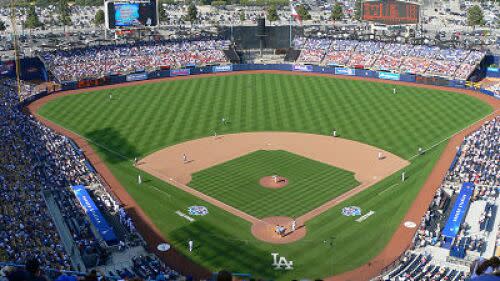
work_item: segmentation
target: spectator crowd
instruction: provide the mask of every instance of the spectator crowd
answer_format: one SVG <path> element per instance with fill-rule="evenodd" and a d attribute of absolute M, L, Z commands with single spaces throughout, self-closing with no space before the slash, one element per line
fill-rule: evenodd
<path fill-rule="evenodd" d="M 442 247 L 446 245 L 445 237 L 441 235 L 442 229 L 448 218 L 462 183 L 467 182 L 475 182 L 475 188 L 470 200 L 474 202 L 480 200 L 484 201 L 483 207 L 478 214 L 477 221 L 479 233 L 471 232 L 471 226 L 466 221 L 461 224 L 457 235 L 453 240 L 452 244 L 446 246 L 450 248 L 450 255 L 459 258 L 464 258 L 468 251 L 475 252 L 479 255 L 484 253 L 487 247 L 485 237 L 493 228 L 497 207 L 495 203 L 499 195 L 500 175 L 499 169 L 500 133 L 500 115 L 486 122 L 477 130 L 465 137 L 457 153 L 457 159 L 450 168 L 441 186 L 436 192 L 430 204 L 417 229 L 412 245 L 413 251 L 407 251 L 396 266 L 383 276 L 382 280 L 464 280 L 465 274 L 451 268 L 440 267 L 429 262 L 433 254 L 416 254 L 427 250 L 427 246 Z"/>
<path fill-rule="evenodd" d="M 121 45 L 99 46 L 79 49 L 67 50 L 60 50 L 42 53 L 41 57 L 53 75 L 61 81 L 76 81 L 86 79 L 99 78 L 108 75 L 126 74 L 141 71 L 151 71 L 158 70 L 162 68 L 178 68 L 192 66 L 198 66 L 227 63 L 228 61 L 223 50 L 230 48 L 230 41 L 224 40 L 200 40 L 198 41 L 185 41 L 173 42 L 169 41 L 155 42 L 145 42 L 133 45 Z"/>
<path fill-rule="evenodd" d="M 2 144 L 0 148 L 0 219 L 0 262 L 11 262 L 17 264 L 25 264 L 29 261 L 35 261 L 42 267 L 63 270 L 80 270 L 79 265 L 72 262 L 72 256 L 76 254 L 66 247 L 53 219 L 53 207 L 48 206 L 48 197 L 52 199 L 70 233 L 70 237 L 79 257 L 93 254 L 105 258 L 109 250 L 91 230 L 90 221 L 71 189 L 71 185 L 101 185 L 99 178 L 76 145 L 68 138 L 56 133 L 39 122 L 32 116 L 21 111 L 15 85 L 10 82 L 0 84 L 0 140 Z M 149 279 L 161 274 L 165 280 L 174 280 L 180 275 L 153 257 L 141 257 L 134 258 L 133 267 L 129 273 L 115 271 L 115 274 L 130 276 L 140 276 Z M 95 200 L 102 208 L 116 211 L 124 224 L 124 228 L 135 232 L 135 227 L 126 213 L 120 210 L 119 203 L 112 200 L 112 196 L 100 190 L 98 194 L 94 194 Z M 24 97 L 29 99 L 29 93 Z"/>
<path fill-rule="evenodd" d="M 437 76 L 462 80 L 466 80 L 474 70 L 485 54 L 484 52 L 459 49 L 455 49 L 441 48 L 436 46 L 416 45 L 412 45 L 400 43 L 387 43 L 376 41 L 339 40 L 328 38 L 310 38 L 298 37 L 294 39 L 294 47 L 302 50 L 297 62 L 304 63 L 343 66 L 354 68 L 359 68 L 389 71 L 399 73 L 404 73 Z"/>

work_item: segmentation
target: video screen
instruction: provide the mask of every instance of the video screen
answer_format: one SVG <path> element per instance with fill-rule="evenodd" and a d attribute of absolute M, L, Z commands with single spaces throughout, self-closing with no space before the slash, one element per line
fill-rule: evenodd
<path fill-rule="evenodd" d="M 139 17 L 139 4 L 115 4 L 115 25 L 118 26 L 133 26 L 140 25 Z"/>
<path fill-rule="evenodd" d="M 118 3 L 108 2 L 107 10 L 108 22 L 108 28 L 113 29 L 117 27 L 129 27 L 152 26 L 158 26 L 156 0 L 152 0 L 147 3 Z"/>

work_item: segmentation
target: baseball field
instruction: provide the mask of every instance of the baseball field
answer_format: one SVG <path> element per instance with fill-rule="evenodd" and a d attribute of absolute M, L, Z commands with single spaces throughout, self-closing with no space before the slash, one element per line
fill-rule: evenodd
<path fill-rule="evenodd" d="M 38 114 L 86 139 L 125 189 L 152 221 L 169 243 L 191 260 L 213 271 L 223 269 L 279 280 L 290 280 L 294 278 L 321 278 L 345 272 L 366 264 L 384 249 L 409 209 L 447 144 L 448 138 L 492 112 L 492 106 L 471 96 L 432 89 L 326 77 L 263 73 L 234 75 L 202 76 L 189 79 L 158 81 L 67 95 L 49 101 L 38 110 Z M 301 237 L 280 243 L 277 236 L 270 242 L 255 234 L 255 224 L 272 217 L 296 218 L 303 229 Z M 259 179 L 274 175 L 285 177 L 288 181 L 285 187 L 274 190 L 260 186 Z M 293 263 L 293 270 L 275 270 L 271 253 L 277 253 Z M 344 216 L 341 211 L 347 206 L 356 206 L 369 216 L 358 223 L 359 216 Z M 200 216 L 189 214 L 189 206 L 204 206 L 209 213 Z M 195 241 L 192 253 L 186 245 L 189 240 Z M 142 174 L 142 184 L 138 184 L 138 174 Z M 195 220 L 188 221 L 180 212 Z M 333 129 L 338 137 L 331 137 Z M 134 158 L 140 159 L 134 167 Z M 406 180 L 401 181 L 403 170 Z M 425 153 L 417 153 L 420 147 Z"/>

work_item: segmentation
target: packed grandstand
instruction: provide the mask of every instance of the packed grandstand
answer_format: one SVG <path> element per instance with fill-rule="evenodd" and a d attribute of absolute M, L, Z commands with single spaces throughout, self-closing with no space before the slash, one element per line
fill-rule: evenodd
<path fill-rule="evenodd" d="M 337 40 L 329 38 L 310 38 L 298 37 L 294 39 L 294 47 L 301 52 L 296 63 L 346 67 L 354 69 L 364 69 L 431 76 L 436 76 L 459 80 L 466 80 L 479 65 L 487 53 L 480 51 L 442 48 L 434 46 L 419 45 L 415 46 L 407 44 L 370 41 L 346 40 Z M 63 51 L 57 51 L 42 53 L 41 57 L 55 77 L 61 81 L 75 81 L 113 75 L 156 70 L 164 68 L 178 68 L 209 65 L 228 64 L 230 59 L 223 53 L 230 48 L 231 42 L 227 40 L 199 40 L 201 41 L 165 42 L 151 42 L 134 45 L 112 46 L 103 46 Z"/>
<path fill-rule="evenodd" d="M 38 274 L 38 263 L 44 275 L 56 281 L 68 276 L 87 276 L 84 280 L 98 280 L 96 271 L 87 271 L 94 268 L 111 279 L 158 280 L 186 280 L 190 275 L 183 276 L 153 254 L 145 250 L 145 243 L 119 201 L 111 192 L 77 145 L 70 139 L 53 131 L 22 110 L 20 100 L 30 99 L 40 93 L 34 86 L 25 81 L 18 96 L 16 80 L 3 77 L 0 87 L 0 121 L 1 125 L 0 170 L 0 258 L 3 275 L 14 281 L 27 280 L 13 273 Z M 500 178 L 500 116 L 496 116 L 464 139 L 451 166 L 426 213 L 419 224 L 411 247 L 378 278 L 383 280 L 464 280 L 471 275 L 469 267 L 456 261 L 466 257 L 470 259 L 500 254 L 500 219 L 498 215 Z M 62 51 L 44 52 L 39 55 L 46 67 L 58 82 L 75 81 L 155 70 L 230 64 L 230 60 L 224 51 L 232 47 L 231 40 L 211 40 L 150 42 L 131 45 L 101 46 Z M 407 44 L 323 38 L 301 38 L 293 40 L 294 47 L 301 51 L 295 63 L 345 67 L 353 69 L 366 69 L 442 77 L 466 81 L 486 55 L 483 51 L 443 48 L 421 45 L 411 47 Z M 105 242 L 92 231 L 88 218 L 70 186 L 90 186 L 90 195 L 115 231 L 116 237 Z M 470 196 L 470 205 L 463 222 L 453 234 L 446 231 L 446 225 L 455 203 L 460 196 L 464 182 L 474 183 L 475 188 Z M 127 252 L 130 256 L 118 266 L 111 269 L 105 266 L 115 252 Z M 494 93 L 500 92 L 500 83 L 491 83 L 487 89 Z"/>

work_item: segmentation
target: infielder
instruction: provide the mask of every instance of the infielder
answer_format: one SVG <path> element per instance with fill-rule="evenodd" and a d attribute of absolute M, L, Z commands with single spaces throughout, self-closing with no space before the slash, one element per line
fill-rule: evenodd
<path fill-rule="evenodd" d="M 296 222 L 297 221 L 293 220 L 291 226 L 291 232 L 294 232 L 296 229 Z"/>
<path fill-rule="evenodd" d="M 188 243 L 189 252 L 192 252 L 193 248 L 194 241 L 193 240 L 189 240 Z"/>
<path fill-rule="evenodd" d="M 142 179 L 140 173 L 138 176 L 138 183 L 139 185 L 142 184 Z"/>
<path fill-rule="evenodd" d="M 383 159 L 383 155 L 382 152 L 378 152 L 378 160 L 382 160 Z"/>
<path fill-rule="evenodd" d="M 187 156 L 184 152 L 183 157 L 183 161 L 185 165 L 188 161 L 187 158 Z"/>
<path fill-rule="evenodd" d="M 333 137 L 336 137 L 337 136 L 337 132 L 335 128 L 334 127 L 332 134 Z"/>

